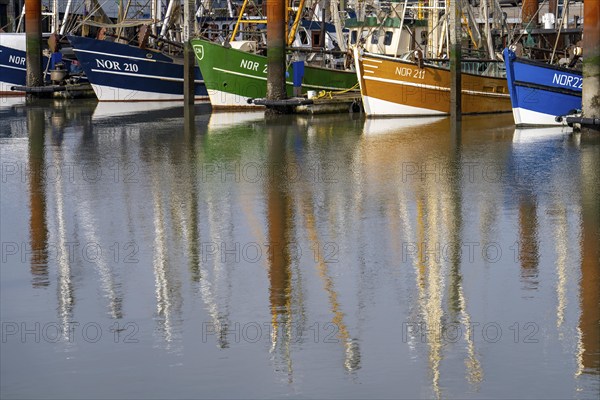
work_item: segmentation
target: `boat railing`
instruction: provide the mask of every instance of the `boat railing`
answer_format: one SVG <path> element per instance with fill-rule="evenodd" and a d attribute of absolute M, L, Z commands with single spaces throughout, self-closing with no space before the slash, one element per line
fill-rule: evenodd
<path fill-rule="evenodd" d="M 479 60 L 461 60 L 461 71 L 464 73 L 494 77 L 505 77 L 505 70 L 504 63 L 499 60 L 494 60 L 483 59 Z M 435 59 L 431 58 L 423 61 L 440 67 L 449 68 L 449 59 Z"/>

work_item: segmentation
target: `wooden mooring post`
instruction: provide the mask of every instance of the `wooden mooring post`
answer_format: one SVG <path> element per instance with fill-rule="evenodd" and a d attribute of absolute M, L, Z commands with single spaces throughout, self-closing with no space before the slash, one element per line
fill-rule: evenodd
<path fill-rule="evenodd" d="M 537 27 L 537 16 L 539 5 L 539 0 L 523 0 L 521 6 L 522 20 L 522 24 L 528 28 L 533 28 Z"/>
<path fill-rule="evenodd" d="M 191 106 L 192 111 L 195 103 L 195 55 L 190 43 L 190 40 L 194 33 L 195 29 L 195 0 L 184 0 L 184 23 L 183 30 L 184 52 L 184 106 L 186 107 Z"/>
<path fill-rule="evenodd" d="M 286 2 L 283 0 L 267 0 L 267 69 L 268 73 L 267 80 L 267 100 L 282 100 L 286 98 L 285 73 L 286 72 L 285 63 L 286 30 L 285 28 Z M 279 114 L 289 112 L 289 106 L 283 106 L 279 107 L 269 107 L 265 115 Z"/>
<path fill-rule="evenodd" d="M 600 118 L 600 2 L 596 0 L 585 2 L 584 11 L 583 50 L 583 80 L 582 103 L 583 118 Z M 595 126 L 591 130 L 598 132 L 599 127 Z M 586 131 L 585 127 L 582 132 Z"/>
<path fill-rule="evenodd" d="M 41 12 L 41 0 L 26 0 L 25 7 L 25 20 L 26 42 L 26 86 L 33 87 L 41 86 L 43 82 L 42 77 L 42 35 Z M 35 94 L 28 94 L 27 97 L 29 99 L 35 96 Z"/>
<path fill-rule="evenodd" d="M 449 18 L 450 16 L 449 26 L 450 30 L 449 37 L 450 72 L 451 76 L 450 107 L 451 118 L 453 126 L 461 121 L 462 106 L 461 91 L 462 87 L 461 80 L 461 39 L 462 35 L 461 22 L 461 13 L 459 0 L 450 0 L 449 9 Z"/>

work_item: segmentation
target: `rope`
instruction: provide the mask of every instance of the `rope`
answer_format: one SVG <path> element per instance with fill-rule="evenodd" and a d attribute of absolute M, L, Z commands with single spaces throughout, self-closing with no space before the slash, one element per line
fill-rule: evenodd
<path fill-rule="evenodd" d="M 561 21 L 556 38 L 555 44 L 554 45 L 552 54 L 550 59 L 549 64 L 553 63 L 561 33 L 563 25 L 563 21 L 565 17 L 565 10 L 569 11 L 568 10 L 569 4 L 569 0 L 566 0 L 565 3 L 563 10 Z"/>
<path fill-rule="evenodd" d="M 359 87 L 358 81 L 355 85 L 350 88 L 344 90 L 338 91 L 326 91 L 324 90 L 319 92 L 316 98 L 319 99 L 323 98 L 327 98 L 332 99 L 334 94 L 335 95 L 343 94 L 356 89 Z"/>

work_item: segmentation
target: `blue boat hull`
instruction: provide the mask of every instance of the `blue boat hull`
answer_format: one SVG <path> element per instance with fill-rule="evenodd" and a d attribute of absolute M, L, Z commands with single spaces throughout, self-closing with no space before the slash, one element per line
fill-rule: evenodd
<path fill-rule="evenodd" d="M 0 94 L 25 94 L 21 92 L 10 91 L 12 86 L 26 86 L 26 42 L 24 33 L 0 33 Z M 47 58 L 43 56 L 42 63 L 42 68 L 47 62 Z"/>
<path fill-rule="evenodd" d="M 25 33 L 0 33 L 0 94 L 9 94 L 24 95 L 25 93 L 10 90 L 14 86 L 26 86 L 26 38 Z M 53 67 L 52 62 L 49 63 L 48 57 L 42 55 L 41 68 L 43 72 Z M 68 71 L 71 71 L 71 67 L 74 60 L 61 57 L 60 61 Z M 50 74 L 48 71 L 44 77 L 44 83 L 50 83 Z M 87 78 L 79 76 L 79 82 L 87 82 Z M 50 34 L 44 34 L 43 38 L 47 38 Z M 45 41 L 43 46 L 46 47 Z"/>
<path fill-rule="evenodd" d="M 160 101 L 183 100 L 184 90 L 183 73 L 183 60 L 177 59 L 158 52 L 120 43 L 75 36 L 68 36 L 69 40 L 79 61 L 97 96 L 99 101 Z M 198 67 L 195 66 L 195 93 L 196 99 L 207 99 L 208 95 Z"/>
<path fill-rule="evenodd" d="M 506 66 L 506 72 L 515 122 L 516 126 L 549 126 L 562 124 L 556 121 L 554 117 L 566 115 L 571 111 L 581 109 L 582 102 L 581 96 L 583 81 L 581 72 L 571 70 L 539 62 L 517 58 L 514 52 L 506 48 L 503 53 Z"/>

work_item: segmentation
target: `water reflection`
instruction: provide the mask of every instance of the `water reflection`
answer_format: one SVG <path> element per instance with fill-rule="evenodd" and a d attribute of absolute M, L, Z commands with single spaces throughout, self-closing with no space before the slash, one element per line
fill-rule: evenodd
<path fill-rule="evenodd" d="M 267 240 L 272 249 L 268 254 L 269 272 L 269 296 L 271 319 L 271 352 L 280 354 L 283 359 L 289 382 L 293 382 L 293 369 L 291 355 L 291 339 L 295 333 L 292 329 L 295 317 L 292 311 L 292 304 L 293 298 L 290 244 L 293 240 L 291 232 L 293 231 L 290 200 L 287 187 L 280 174 L 274 174 L 272 179 L 268 179 L 265 183 L 267 195 L 267 202 L 266 206 L 268 231 Z M 285 147 L 287 139 L 286 126 L 272 122 L 267 124 L 266 131 L 268 145 L 267 158 L 269 165 L 285 165 Z"/>
<path fill-rule="evenodd" d="M 57 276 L 58 318 L 61 324 L 63 335 L 68 336 L 73 315 L 73 309 L 75 305 L 75 289 L 72 280 L 73 275 L 71 267 L 73 260 L 71 255 L 61 254 L 57 256 Z M 55 203 L 54 215 L 55 219 L 53 232 L 54 236 L 52 242 L 56 244 L 57 249 L 67 249 L 69 239 L 67 231 L 68 230 L 66 217 L 65 192 L 64 183 L 63 179 L 53 179 L 53 192 Z M 63 133 L 64 124 L 60 121 L 57 128 L 57 121 L 53 117 L 52 122 L 52 141 L 54 146 L 56 146 L 56 156 L 55 161 L 57 165 L 65 165 L 62 149 Z"/>
<path fill-rule="evenodd" d="M 600 303 L 600 275 L 598 264 L 600 257 L 600 247 L 598 238 L 600 234 L 600 210 L 598 203 L 600 192 L 598 183 L 600 178 L 598 166 L 600 162 L 600 150 L 596 141 L 586 141 L 581 143 L 580 173 L 582 177 L 580 189 L 581 193 L 580 222 L 581 229 L 580 242 L 581 275 L 579 293 L 581 313 L 579 320 L 579 330 L 582 336 L 579 354 L 581 370 L 579 372 L 600 376 L 600 307 L 597 307 Z"/>
<path fill-rule="evenodd" d="M 151 173 L 152 183 L 152 199 L 154 219 L 154 243 L 153 266 L 155 281 L 156 309 L 155 317 L 158 324 L 160 334 L 167 343 L 173 342 L 181 332 L 178 328 L 181 323 L 181 312 L 182 302 L 180 281 L 175 270 L 176 262 L 171 256 L 167 237 L 166 214 L 171 202 L 164 197 L 164 181 L 160 178 L 165 176 L 154 168 Z"/>
<path fill-rule="evenodd" d="M 33 287 L 45 287 L 49 285 L 48 274 L 48 258 L 47 249 L 48 233 L 46 221 L 46 194 L 45 179 L 46 175 L 45 158 L 45 148 L 46 128 L 44 110 L 37 107 L 32 107 L 27 110 L 27 128 L 29 132 L 28 165 L 28 171 L 30 198 L 30 218 L 31 254 L 30 261 Z"/>
<path fill-rule="evenodd" d="M 466 379 L 477 392 L 479 383 L 483 380 L 483 370 L 475 347 L 472 321 L 468 309 L 462 281 L 462 262 L 461 258 L 463 241 L 462 194 L 460 190 L 462 183 L 460 140 L 460 135 L 456 135 L 449 142 L 451 148 L 450 157 L 442 163 L 449 174 L 448 185 L 430 182 L 423 185 L 417 191 L 417 239 L 418 253 L 415 273 L 419 291 L 418 308 L 420 312 L 417 320 L 421 321 L 418 334 L 422 337 L 425 331 L 425 341 L 429 344 L 428 355 L 431 374 L 431 385 L 436 398 L 441 398 L 443 394 L 441 367 L 447 345 L 445 337 L 451 329 L 456 330 L 450 334 L 464 333 Z M 446 286 L 449 293 L 447 303 L 443 300 Z M 442 246 L 448 248 L 444 256 L 440 255 Z"/>
<path fill-rule="evenodd" d="M 1 138 L 2 153 L 26 158 L 32 175 L 24 189 L 14 182 L 13 192 L 23 191 L 29 201 L 17 207 L 26 218 L 13 228 L 28 233 L 30 249 L 41 249 L 24 268 L 3 267 L 1 308 L 12 318 L 57 317 L 63 327 L 74 321 L 96 319 L 102 324 L 135 320 L 141 330 L 138 346 L 86 348 L 104 368 L 121 362 L 120 378 L 106 371 L 108 379 L 121 389 L 120 379 L 131 376 L 135 392 L 144 393 L 143 381 L 159 395 L 280 397 L 289 394 L 310 397 L 456 397 L 597 396 L 600 371 L 598 272 L 600 221 L 598 194 L 600 154 L 597 139 L 586 142 L 561 131 L 514 130 L 509 120 L 465 116 L 460 134 L 450 135 L 451 125 L 448 118 L 365 120 L 340 116 L 284 118 L 265 122 L 260 113 L 205 113 L 201 108 L 192 113 L 177 107 L 158 107 L 151 115 L 130 110 L 112 119 L 102 118 L 97 105 L 28 109 L 23 117 L 15 107 L 9 117 L 27 122 L 28 146 L 20 148 L 14 135 Z M 48 249 L 65 249 L 72 242 L 98 244 L 105 256 L 94 260 L 80 250 L 71 257 L 54 257 Z M 15 284 L 22 303 L 41 295 L 48 305 L 31 315 L 3 301 Z M 75 179 L 50 179 L 42 171 L 53 165 L 75 165 Z M 11 357 L 6 386 L 17 388 L 25 368 Z M 78 167 L 100 165 L 103 179 L 83 179 Z M 500 325 L 504 335 L 494 342 L 482 329 L 487 323 Z M 71 364 L 42 351 L 38 356 L 70 372 Z M 264 336 L 248 337 L 247 322 L 261 328 Z M 160 388 L 151 381 L 167 374 L 173 381 Z M 28 362 L 31 377 L 42 376 L 35 363 Z M 538 334 L 522 329 L 527 322 L 537 325 Z M 260 249 L 262 258 L 242 249 Z M 27 281 L 27 288 L 11 282 Z M 2 190 L 3 209 L 8 195 Z M 30 352 L 19 353 L 30 361 Z"/>
<path fill-rule="evenodd" d="M 169 113 L 179 115 L 182 109 L 181 105 L 176 102 L 98 102 L 94 110 L 92 117 L 94 121 L 98 121 L 114 119 L 116 117 L 143 115 L 149 116 L 151 112 L 154 117 L 162 118 L 165 115 L 169 115 Z"/>
<path fill-rule="evenodd" d="M 535 200 L 523 195 L 519 202 L 519 247 L 518 251 L 521 268 L 521 278 L 525 288 L 532 290 L 536 290 L 538 285 L 538 262 L 539 258 L 537 224 L 538 222 L 537 213 L 537 209 Z"/>

